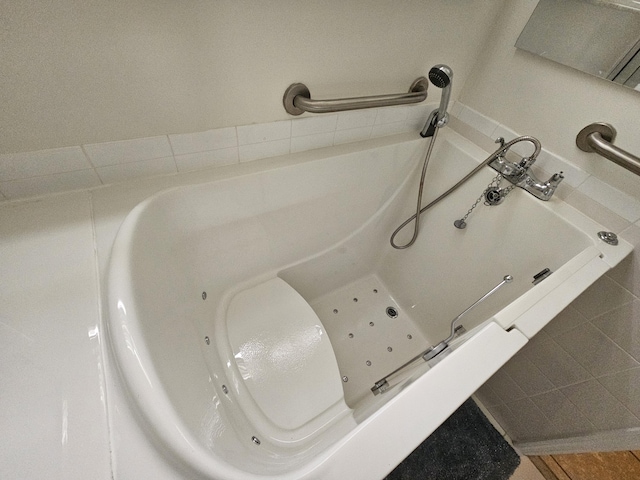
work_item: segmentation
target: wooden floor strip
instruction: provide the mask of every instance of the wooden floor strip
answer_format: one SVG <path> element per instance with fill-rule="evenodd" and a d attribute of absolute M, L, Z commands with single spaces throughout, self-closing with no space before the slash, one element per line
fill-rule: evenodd
<path fill-rule="evenodd" d="M 530 456 L 528 457 L 544 478 L 546 480 L 559 480 L 557 476 L 553 472 L 547 464 L 544 458 L 539 456 Z"/>
<path fill-rule="evenodd" d="M 558 463 L 553 456 L 543 456 L 545 462 L 554 474 L 558 480 L 573 480 Z"/>
<path fill-rule="evenodd" d="M 555 461 L 568 476 L 568 480 L 636 480 L 640 479 L 640 462 L 636 456 L 630 451 L 622 451 L 620 452 L 601 452 L 585 454 L 557 455 L 552 455 Z"/>

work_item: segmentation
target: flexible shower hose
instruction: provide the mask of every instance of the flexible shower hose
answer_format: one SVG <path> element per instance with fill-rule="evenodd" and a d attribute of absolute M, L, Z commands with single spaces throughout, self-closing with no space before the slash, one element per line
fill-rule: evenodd
<path fill-rule="evenodd" d="M 417 200 L 416 213 L 399 226 L 393 233 L 390 239 L 391 247 L 398 249 L 404 249 L 410 247 L 416 240 L 419 234 L 421 209 L 422 205 L 422 197 L 426 172 L 439 128 L 436 127 L 430 141 L 423 163 Z M 397 245 L 394 240 L 396 236 L 407 224 L 411 222 L 415 217 L 413 236 L 407 244 L 403 245 Z"/>
<path fill-rule="evenodd" d="M 403 222 L 391 235 L 390 242 L 392 247 L 398 249 L 405 249 L 412 245 L 416 240 L 419 232 L 420 220 L 420 216 L 422 213 L 436 204 L 458 188 L 479 171 L 500 155 L 505 153 L 513 144 L 523 141 L 530 141 L 536 149 L 530 158 L 536 158 L 540 152 L 541 148 L 540 142 L 535 138 L 530 136 L 521 136 L 514 139 L 501 146 L 458 182 L 446 191 L 424 207 L 421 208 L 422 197 L 425 175 L 431 154 L 439 128 L 436 128 L 430 142 L 426 153 L 421 175 L 417 202 L 416 213 Z M 415 218 L 413 237 L 406 245 L 397 245 L 394 240 L 397 234 Z"/>

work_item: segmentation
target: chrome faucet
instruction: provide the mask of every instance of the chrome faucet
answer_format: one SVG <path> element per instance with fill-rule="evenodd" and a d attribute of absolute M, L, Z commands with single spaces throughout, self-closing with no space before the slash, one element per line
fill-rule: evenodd
<path fill-rule="evenodd" d="M 502 176 L 513 184 L 525 190 L 541 200 L 548 201 L 553 195 L 557 187 L 564 178 L 563 172 L 556 173 L 549 178 L 546 182 L 539 180 L 533 173 L 530 168 L 535 162 L 541 150 L 541 144 L 536 138 L 529 136 L 523 136 L 515 138 L 511 141 L 506 143 L 501 136 L 495 142 L 501 144 L 502 149 L 489 164 L 493 169 L 499 172 Z M 530 142 L 534 147 L 534 153 L 528 157 L 523 157 L 522 160 L 516 163 L 507 160 L 505 156 L 508 150 L 515 144 L 524 141 Z"/>

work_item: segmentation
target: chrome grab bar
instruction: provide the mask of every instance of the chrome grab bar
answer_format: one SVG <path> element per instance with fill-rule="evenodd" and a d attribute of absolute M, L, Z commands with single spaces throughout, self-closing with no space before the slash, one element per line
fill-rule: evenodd
<path fill-rule="evenodd" d="M 284 108 L 290 115 L 300 115 L 305 112 L 316 113 L 327 113 L 358 109 L 418 103 L 422 102 L 427 98 L 428 80 L 424 77 L 420 77 L 412 83 L 408 93 L 391 94 L 349 98 L 322 100 L 313 100 L 307 87 L 301 83 L 294 83 L 287 88 L 283 97 Z"/>
<path fill-rule="evenodd" d="M 616 131 L 613 126 L 605 123 L 592 123 L 581 130 L 576 137 L 576 144 L 582 151 L 589 152 L 595 152 L 611 161 L 640 176 L 640 158 L 633 155 L 617 147 L 612 144 L 616 136 Z"/>

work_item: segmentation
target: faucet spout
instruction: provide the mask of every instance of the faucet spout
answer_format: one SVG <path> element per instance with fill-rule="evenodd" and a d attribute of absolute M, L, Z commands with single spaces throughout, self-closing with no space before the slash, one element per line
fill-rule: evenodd
<path fill-rule="evenodd" d="M 538 180 L 532 172 L 527 172 L 526 176 L 522 179 L 520 183 L 516 185 L 521 187 L 541 200 L 548 201 L 553 195 L 560 182 L 564 179 L 563 172 L 553 174 L 548 181 L 544 182 Z"/>

